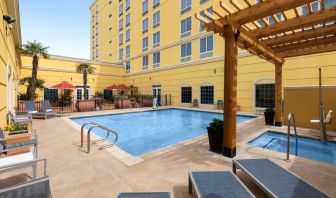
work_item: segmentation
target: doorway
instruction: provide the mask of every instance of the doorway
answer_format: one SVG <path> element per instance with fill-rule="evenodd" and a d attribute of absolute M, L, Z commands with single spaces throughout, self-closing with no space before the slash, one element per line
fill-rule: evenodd
<path fill-rule="evenodd" d="M 153 85 L 153 98 L 157 98 L 157 104 L 160 105 L 161 103 L 161 85 Z"/>

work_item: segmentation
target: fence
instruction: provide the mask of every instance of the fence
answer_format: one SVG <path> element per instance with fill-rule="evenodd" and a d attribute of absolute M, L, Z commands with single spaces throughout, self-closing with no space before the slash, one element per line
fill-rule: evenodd
<path fill-rule="evenodd" d="M 56 97 L 47 97 L 49 96 L 39 97 L 35 98 L 35 106 L 38 111 L 42 111 L 41 101 L 45 100 L 49 100 L 52 107 L 54 111 L 59 112 L 80 112 L 95 111 L 106 110 L 119 109 L 143 107 L 153 107 L 153 95 L 138 95 L 136 96 L 121 96 L 105 97 L 89 96 L 87 100 L 82 100 L 75 97 L 60 98 Z M 169 106 L 172 104 L 171 99 L 171 94 L 166 94 L 162 95 L 157 95 L 159 106 Z M 19 97 L 16 109 L 20 112 L 25 112 L 25 106 L 24 102 L 27 98 Z"/>

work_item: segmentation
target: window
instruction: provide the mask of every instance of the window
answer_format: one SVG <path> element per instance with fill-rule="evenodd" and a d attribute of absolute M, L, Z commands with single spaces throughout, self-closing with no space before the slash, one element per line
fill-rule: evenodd
<path fill-rule="evenodd" d="M 128 10 L 130 7 L 130 0 L 126 0 L 126 8 L 124 9 Z"/>
<path fill-rule="evenodd" d="M 190 42 L 188 43 L 182 44 L 181 47 L 181 62 L 183 62 L 190 61 L 191 59 L 192 47 L 192 43 Z"/>
<path fill-rule="evenodd" d="M 181 13 L 183 13 L 191 9 L 192 1 L 193 0 L 181 0 Z"/>
<path fill-rule="evenodd" d="M 98 15 L 96 15 L 96 26 L 98 23 Z"/>
<path fill-rule="evenodd" d="M 100 38 L 96 37 L 96 47 L 98 47 L 99 39 Z"/>
<path fill-rule="evenodd" d="M 274 108 L 275 106 L 275 84 L 273 83 L 269 84 L 256 84 L 255 97 L 255 103 L 256 107 L 263 108 Z"/>
<path fill-rule="evenodd" d="M 160 44 L 160 32 L 157 32 L 153 34 L 153 47 L 158 47 Z"/>
<path fill-rule="evenodd" d="M 126 26 L 130 25 L 130 14 L 129 12 L 126 16 Z"/>
<path fill-rule="evenodd" d="M 119 49 L 119 60 L 122 60 L 123 58 L 123 48 Z"/>
<path fill-rule="evenodd" d="M 123 19 L 120 19 L 119 22 L 119 30 L 120 32 L 123 28 Z"/>
<path fill-rule="evenodd" d="M 191 35 L 192 24 L 191 23 L 191 17 L 189 17 L 181 21 L 181 38 L 187 37 L 187 36 Z"/>
<path fill-rule="evenodd" d="M 122 45 L 123 43 L 123 34 L 120 34 L 119 37 L 119 45 Z"/>
<path fill-rule="evenodd" d="M 96 59 L 95 58 L 95 51 L 93 49 L 92 54 L 92 60 Z"/>
<path fill-rule="evenodd" d="M 336 0 L 325 0 L 325 8 L 329 8 L 335 6 L 336 6 Z"/>
<path fill-rule="evenodd" d="M 113 102 L 114 101 L 113 96 L 113 91 L 111 90 L 104 89 L 103 96 L 104 94 L 103 98 L 104 96 L 104 100 L 108 101 L 112 101 Z"/>
<path fill-rule="evenodd" d="M 126 58 L 129 58 L 130 56 L 130 45 L 126 46 Z"/>
<path fill-rule="evenodd" d="M 149 50 L 148 49 L 148 37 L 146 37 L 142 39 L 142 47 L 143 51 Z"/>
<path fill-rule="evenodd" d="M 160 0 L 153 0 L 153 8 L 157 7 L 160 3 Z"/>
<path fill-rule="evenodd" d="M 99 51 L 97 47 L 96 52 L 96 58 L 98 58 L 98 54 L 100 53 L 98 53 Z"/>
<path fill-rule="evenodd" d="M 98 13 L 99 9 L 97 8 L 99 8 L 97 3 L 96 8 L 96 15 Z"/>
<path fill-rule="evenodd" d="M 160 24 L 160 11 L 159 11 L 153 14 L 153 28 L 158 27 Z"/>
<path fill-rule="evenodd" d="M 142 22 L 142 32 L 144 33 L 148 31 L 148 19 L 144 19 Z"/>
<path fill-rule="evenodd" d="M 200 0 L 200 5 L 208 1 L 210 0 Z"/>
<path fill-rule="evenodd" d="M 97 36 L 99 31 L 98 26 L 96 28 L 96 36 Z"/>
<path fill-rule="evenodd" d="M 212 86 L 201 86 L 201 99 L 200 103 L 203 104 L 214 104 L 214 87 Z"/>
<path fill-rule="evenodd" d="M 148 13 L 148 0 L 144 0 L 146 1 L 143 1 L 142 6 L 142 13 L 143 15 L 147 13 Z"/>
<path fill-rule="evenodd" d="M 96 48 L 95 47 L 95 40 L 92 40 L 92 49 Z"/>
<path fill-rule="evenodd" d="M 130 71 L 130 66 L 131 68 L 130 61 L 127 61 L 125 65 L 126 74 L 127 73 L 131 72 Z"/>
<path fill-rule="evenodd" d="M 126 33 L 126 42 L 130 40 L 130 30 L 127 30 Z"/>
<path fill-rule="evenodd" d="M 49 89 L 45 88 L 44 91 L 44 100 L 54 101 L 58 100 L 58 90 L 56 89 Z"/>
<path fill-rule="evenodd" d="M 160 66 L 160 52 L 157 52 L 153 53 L 153 67 L 155 68 Z"/>
<path fill-rule="evenodd" d="M 119 15 L 120 17 L 123 13 L 123 4 L 120 4 L 119 7 Z"/>
<path fill-rule="evenodd" d="M 200 58 L 204 58 L 209 57 L 213 55 L 213 35 L 206 37 L 200 39 Z"/>
<path fill-rule="evenodd" d="M 320 10 L 321 9 L 321 5 L 320 2 L 314 2 L 311 4 L 311 8 L 312 12 L 315 12 Z M 302 14 L 305 15 L 303 14 L 308 14 L 308 9 L 307 5 L 303 5 L 305 6 L 302 6 Z"/>
<path fill-rule="evenodd" d="M 142 70 L 147 70 L 148 68 L 148 55 L 144 56 L 142 58 Z"/>
<path fill-rule="evenodd" d="M 192 87 L 181 87 L 181 103 L 192 103 Z"/>

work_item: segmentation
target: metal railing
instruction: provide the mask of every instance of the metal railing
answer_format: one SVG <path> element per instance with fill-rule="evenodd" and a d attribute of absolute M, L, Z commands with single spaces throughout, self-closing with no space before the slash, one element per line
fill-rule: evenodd
<path fill-rule="evenodd" d="M 81 146 L 83 149 L 84 145 L 84 127 L 87 125 L 93 125 L 88 129 L 87 142 L 87 153 L 90 153 L 90 149 L 91 135 L 90 135 L 92 130 L 96 128 L 98 128 L 102 129 L 106 131 L 106 135 L 105 138 L 98 140 L 94 141 L 93 143 L 95 144 L 101 142 L 108 141 L 108 137 L 109 137 L 111 133 L 115 135 L 115 138 L 113 142 L 105 145 L 100 146 L 99 149 L 100 150 L 109 147 L 114 146 L 118 139 L 118 133 L 114 131 L 96 123 L 92 122 L 87 122 L 83 124 L 81 128 Z"/>
<path fill-rule="evenodd" d="M 130 98 L 131 103 L 136 105 L 138 109 L 139 108 L 140 108 L 138 103 L 137 102 L 135 98 Z"/>
<path fill-rule="evenodd" d="M 291 120 L 293 123 L 293 124 L 295 135 L 296 152 L 295 152 L 297 156 L 298 148 L 298 139 L 296 126 L 294 113 L 289 113 L 288 118 L 288 122 L 287 139 L 287 151 L 286 160 L 289 161 L 290 145 L 290 138 L 291 134 L 290 136 L 291 124 Z"/>

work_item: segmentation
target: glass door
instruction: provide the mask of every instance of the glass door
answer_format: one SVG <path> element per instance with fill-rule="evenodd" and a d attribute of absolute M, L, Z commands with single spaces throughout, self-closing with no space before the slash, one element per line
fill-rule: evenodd
<path fill-rule="evenodd" d="M 157 104 L 160 105 L 161 103 L 161 85 L 153 85 L 153 97 L 156 98 L 157 98 Z"/>

